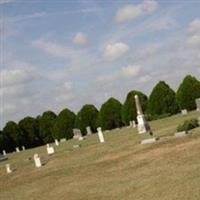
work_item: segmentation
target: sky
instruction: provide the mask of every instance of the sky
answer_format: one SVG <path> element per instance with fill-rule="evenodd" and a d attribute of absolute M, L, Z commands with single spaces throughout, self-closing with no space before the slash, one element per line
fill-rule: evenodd
<path fill-rule="evenodd" d="M 175 91 L 186 74 L 191 74 L 200 80 L 200 0 L 134 0 L 128 1 L 117 0 L 113 1 L 109 0 L 25 0 L 0 0 L 0 99 L 0 129 L 4 126 L 7 121 L 12 120 L 17 122 L 27 116 L 35 117 L 48 110 L 53 110 L 57 115 L 63 108 L 68 108 L 77 113 L 84 104 L 94 104 L 98 109 L 111 95 L 123 103 L 128 92 L 132 90 L 139 90 L 149 95 L 157 82 L 164 79 Z"/>

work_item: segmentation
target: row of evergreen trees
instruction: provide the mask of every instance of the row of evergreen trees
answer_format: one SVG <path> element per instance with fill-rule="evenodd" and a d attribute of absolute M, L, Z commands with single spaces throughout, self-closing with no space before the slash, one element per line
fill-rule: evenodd
<path fill-rule="evenodd" d="M 35 118 L 31 117 L 25 117 L 24 119 L 20 120 L 18 124 L 12 121 L 8 122 L 0 133 L 0 152 L 4 149 L 7 151 L 13 151 L 16 146 L 26 146 L 24 147 L 29 148 L 53 142 L 55 138 L 60 139 L 65 137 L 65 138 L 69 139 L 73 137 L 73 128 L 79 128 L 83 134 L 86 134 L 86 127 L 89 125 L 94 133 L 97 127 L 101 126 L 103 130 L 107 129 L 111 129 L 129 124 L 129 120 L 136 120 L 136 110 L 134 96 L 138 94 L 143 110 L 149 118 L 154 118 L 167 115 L 171 115 L 180 112 L 180 109 L 185 109 L 192 110 L 196 108 L 195 99 L 200 97 L 200 81 L 189 75 L 184 78 L 176 94 L 164 81 L 160 81 L 154 88 L 148 99 L 146 95 L 138 91 L 133 91 L 129 92 L 123 105 L 117 100 L 113 98 L 108 99 L 101 107 L 99 112 L 94 105 L 85 104 L 76 115 L 67 108 L 63 110 L 57 115 L 51 111 L 44 112 L 42 115 Z"/>

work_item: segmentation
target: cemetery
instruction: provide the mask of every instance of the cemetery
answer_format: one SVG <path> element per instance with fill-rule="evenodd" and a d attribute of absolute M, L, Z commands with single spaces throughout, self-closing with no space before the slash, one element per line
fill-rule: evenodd
<path fill-rule="evenodd" d="M 71 139 L 57 146 L 55 143 L 23 151 L 10 153 L 5 156 L 9 159 L 0 162 L 0 199 L 13 200 L 40 199 L 44 200 L 51 199 L 66 199 L 70 200 L 85 199 L 89 200 L 96 199 L 140 199 L 144 200 L 151 199 L 157 200 L 164 199 L 176 199 L 178 194 L 178 199 L 187 199 L 196 200 L 200 198 L 199 188 L 195 186 L 200 185 L 200 179 L 198 175 L 200 172 L 200 162 L 199 158 L 200 144 L 200 128 L 194 128 L 186 137 L 174 137 L 177 128 L 177 124 L 181 124 L 190 119 L 199 117 L 199 112 L 193 110 L 186 115 L 178 114 L 167 118 L 151 121 L 149 125 L 154 133 L 153 139 L 148 133 L 138 134 L 137 128 L 129 127 L 124 127 L 117 130 L 111 130 L 105 134 L 99 128 L 100 137 L 97 133 L 89 136 L 84 140 Z M 49 157 L 47 151 L 47 147 L 54 147 L 55 153 Z M 148 138 L 157 142 L 142 144 L 140 143 Z M 159 140 L 154 138 L 159 136 Z M 166 193 L 169 189 L 171 191 Z"/>
<path fill-rule="evenodd" d="M 0 200 L 200 200 L 200 11 L 200 0 L 189 1 L 149 0 L 39 0 L 0 0 L 0 40 L 1 45 L 0 68 Z"/>

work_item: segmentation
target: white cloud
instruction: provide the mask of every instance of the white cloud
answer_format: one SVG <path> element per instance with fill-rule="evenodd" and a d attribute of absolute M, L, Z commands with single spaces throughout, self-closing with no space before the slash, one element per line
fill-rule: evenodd
<path fill-rule="evenodd" d="M 16 105 L 12 104 L 7 104 L 0 106 L 0 112 L 1 114 L 6 113 L 11 113 L 15 112 L 17 108 Z"/>
<path fill-rule="evenodd" d="M 200 19 L 198 18 L 194 19 L 189 25 L 188 30 L 190 35 L 189 36 L 187 42 L 188 43 L 190 47 L 200 47 Z"/>
<path fill-rule="evenodd" d="M 115 19 L 119 23 L 131 20 L 142 15 L 144 15 L 152 12 L 156 10 L 158 6 L 158 5 L 157 1 L 153 0 L 145 0 L 140 4 L 130 4 L 126 5 L 121 8 L 119 8 L 116 14 Z"/>
<path fill-rule="evenodd" d="M 58 57 L 67 57 L 68 53 L 69 53 L 67 49 L 65 47 L 60 44 L 56 42 L 54 42 L 48 41 L 42 38 L 41 38 L 39 39 L 38 39 L 33 42 L 33 46 L 34 46 L 53 56 Z"/>
<path fill-rule="evenodd" d="M 190 23 L 189 28 L 189 32 L 194 33 L 198 33 L 196 32 L 200 33 L 200 18 L 197 18 L 195 19 Z"/>
<path fill-rule="evenodd" d="M 13 2 L 13 0 L 0 0 L 0 4 L 4 4 Z"/>
<path fill-rule="evenodd" d="M 129 46 L 127 44 L 120 42 L 117 43 L 109 44 L 106 45 L 104 53 L 104 57 L 108 60 L 114 60 L 122 56 L 129 51 Z"/>
<path fill-rule="evenodd" d="M 73 40 L 74 44 L 81 46 L 86 46 L 88 43 L 88 38 L 86 34 L 81 32 L 79 32 L 74 36 Z"/>
<path fill-rule="evenodd" d="M 114 72 L 111 74 L 102 75 L 97 77 L 97 83 L 102 84 L 103 82 L 103 84 L 126 78 L 130 78 L 135 77 L 139 75 L 141 71 L 141 67 L 137 65 L 129 65 L 125 67 L 123 67 L 119 70 L 115 72 Z"/>
<path fill-rule="evenodd" d="M 197 35 L 191 35 L 193 36 L 189 37 L 188 42 L 188 44 L 194 47 L 200 47 L 200 34 L 195 34 Z"/>
<path fill-rule="evenodd" d="M 34 66 L 28 63 L 21 62 L 15 61 L 16 62 L 9 63 L 7 68 L 0 70 L 1 81 L 2 87 L 13 86 L 13 85 L 15 86 L 19 84 L 26 84 L 34 79 L 35 79 L 39 76 L 38 75 L 35 69 L 34 70 Z"/>

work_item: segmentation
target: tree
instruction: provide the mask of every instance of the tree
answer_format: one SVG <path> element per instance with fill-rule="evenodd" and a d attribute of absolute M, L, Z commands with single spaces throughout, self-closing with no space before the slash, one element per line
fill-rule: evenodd
<path fill-rule="evenodd" d="M 13 145 L 12 147 L 9 141 L 9 138 L 5 135 L 4 135 L 3 131 L 0 131 L 0 152 L 3 152 L 1 151 L 6 150 L 6 152 L 9 152 L 13 150 Z"/>
<path fill-rule="evenodd" d="M 103 130 L 117 128 L 115 127 L 120 127 L 122 126 L 121 111 L 122 106 L 120 102 L 117 100 L 113 98 L 111 98 L 107 100 L 101 107 L 98 118 L 99 124 L 102 128 Z"/>
<path fill-rule="evenodd" d="M 27 147 L 33 147 L 38 146 L 43 144 L 43 142 L 39 135 L 39 124 L 37 119 L 30 117 L 25 117 L 24 119 L 20 120 L 19 124 L 18 124 L 21 131 L 22 131 L 24 138 L 26 142 L 24 145 Z"/>
<path fill-rule="evenodd" d="M 122 107 L 122 112 L 121 112 L 123 124 L 128 125 L 130 121 L 135 120 L 136 120 L 137 114 L 135 100 L 135 95 L 138 95 L 140 100 L 141 105 L 144 113 L 147 107 L 147 103 L 148 99 L 146 95 L 141 92 L 137 91 L 130 91 L 127 96 L 125 101 Z"/>
<path fill-rule="evenodd" d="M 98 111 L 94 105 L 86 104 L 88 105 L 84 105 L 78 113 L 76 117 L 75 123 L 75 127 L 80 129 L 83 134 L 87 133 L 86 132 L 86 127 L 89 126 L 90 126 L 93 132 L 96 131 L 97 127 L 96 128 L 96 124 L 98 113 Z"/>
<path fill-rule="evenodd" d="M 196 108 L 195 99 L 200 97 L 200 81 L 198 80 L 194 77 L 190 75 L 187 75 L 184 79 L 182 83 L 180 85 L 177 92 L 176 98 L 180 108 L 182 109 L 193 110 Z"/>
<path fill-rule="evenodd" d="M 160 81 L 153 89 L 153 90 L 149 98 L 148 106 L 148 110 L 151 115 L 156 115 L 169 114 L 174 114 L 178 112 L 179 111 L 178 106 L 176 101 L 176 97 L 175 93 L 164 81 Z"/>
<path fill-rule="evenodd" d="M 68 109 L 66 108 L 60 112 L 58 116 L 55 120 L 55 122 L 53 128 L 53 138 L 56 139 L 66 138 L 69 139 L 73 137 L 73 130 L 75 121 L 75 117 L 76 117 L 74 113 Z"/>
<path fill-rule="evenodd" d="M 9 148 L 14 150 L 16 146 L 20 146 L 23 145 L 24 139 L 22 132 L 21 133 L 20 129 L 16 123 L 12 121 L 8 121 L 3 129 L 3 134 L 5 139 L 6 136 L 7 141 L 9 144 Z"/>
<path fill-rule="evenodd" d="M 57 117 L 55 113 L 51 111 L 48 111 L 44 112 L 42 116 L 38 118 L 39 124 L 39 135 L 41 139 L 42 137 L 43 142 L 45 143 L 49 143 L 53 141 L 53 128 L 55 121 L 56 117 Z"/>

